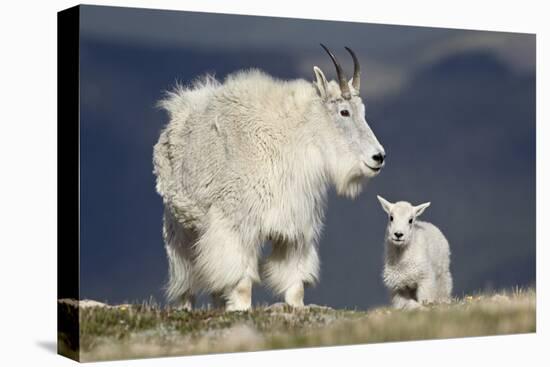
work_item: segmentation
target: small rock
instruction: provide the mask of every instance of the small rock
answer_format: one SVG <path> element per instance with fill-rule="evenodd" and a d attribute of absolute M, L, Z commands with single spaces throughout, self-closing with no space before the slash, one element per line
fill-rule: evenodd
<path fill-rule="evenodd" d="M 112 307 L 104 303 L 93 300 L 89 300 L 87 299 L 79 301 L 79 307 L 82 308 L 99 307 L 103 308 L 107 308 Z"/>
<path fill-rule="evenodd" d="M 312 304 L 310 304 L 303 307 L 309 310 L 318 310 L 327 311 L 334 310 L 334 309 L 328 306 Z"/>
<path fill-rule="evenodd" d="M 71 299 L 60 299 L 57 301 L 61 304 L 66 304 L 74 307 L 85 308 L 98 307 L 105 308 L 109 308 L 112 307 L 104 303 L 92 300 L 88 300 L 88 299 L 77 301 L 79 300 Z"/>

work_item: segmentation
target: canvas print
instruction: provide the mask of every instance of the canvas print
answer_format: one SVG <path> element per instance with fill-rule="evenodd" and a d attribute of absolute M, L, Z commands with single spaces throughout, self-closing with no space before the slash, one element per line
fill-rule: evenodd
<path fill-rule="evenodd" d="M 82 361 L 87 361 L 403 341 L 536 332 L 535 152 L 535 35 L 514 33 L 130 8 L 79 6 L 58 13 L 59 128 L 71 138 L 59 138 L 59 240 L 58 349 L 60 354 Z"/>

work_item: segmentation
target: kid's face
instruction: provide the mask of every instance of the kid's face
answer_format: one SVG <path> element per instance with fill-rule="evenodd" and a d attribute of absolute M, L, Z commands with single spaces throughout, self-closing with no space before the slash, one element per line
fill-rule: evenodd
<path fill-rule="evenodd" d="M 411 237 L 412 228 L 415 220 L 414 207 L 407 203 L 399 202 L 393 205 L 392 210 L 388 213 L 389 219 L 387 230 L 388 232 L 388 237 L 390 241 L 397 246 L 407 245 Z"/>
<path fill-rule="evenodd" d="M 395 246 L 404 246 L 409 243 L 413 233 L 413 227 L 417 217 L 421 215 L 426 208 L 430 205 L 430 202 L 414 206 L 407 202 L 401 201 L 396 203 L 392 203 L 379 196 L 378 198 L 384 210 L 388 215 L 387 237 Z"/>

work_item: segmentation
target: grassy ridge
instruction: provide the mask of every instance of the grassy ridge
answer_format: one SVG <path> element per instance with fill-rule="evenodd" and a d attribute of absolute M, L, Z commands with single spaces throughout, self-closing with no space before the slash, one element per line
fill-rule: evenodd
<path fill-rule="evenodd" d="M 145 304 L 116 306 L 82 307 L 76 312 L 76 303 L 60 303 L 60 307 L 74 316 L 78 314 L 80 324 L 79 341 L 71 340 L 70 333 L 60 333 L 60 352 L 75 354 L 78 348 L 81 361 L 85 361 L 223 352 L 250 351 L 278 348 L 308 347 L 410 340 L 535 332 L 536 319 L 536 292 L 530 289 L 490 294 L 482 294 L 458 299 L 447 305 L 429 306 L 422 310 L 410 311 L 401 311 L 388 308 L 379 308 L 367 311 L 347 310 L 337 310 L 325 307 L 308 307 L 296 310 L 286 306 L 259 307 L 247 312 L 226 313 L 218 310 L 199 310 L 191 312 Z"/>

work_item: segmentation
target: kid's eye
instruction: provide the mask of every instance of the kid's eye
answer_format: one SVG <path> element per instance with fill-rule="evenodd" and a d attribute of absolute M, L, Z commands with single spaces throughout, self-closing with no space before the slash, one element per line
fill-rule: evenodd
<path fill-rule="evenodd" d="M 347 110 L 341 110 L 340 112 L 341 116 L 345 117 L 349 117 L 350 115 L 349 111 Z"/>
<path fill-rule="evenodd" d="M 409 220 L 409 224 L 412 224 L 413 220 L 411 217 Z"/>
<path fill-rule="evenodd" d="M 390 221 L 393 221 L 393 216 L 390 216 Z"/>

